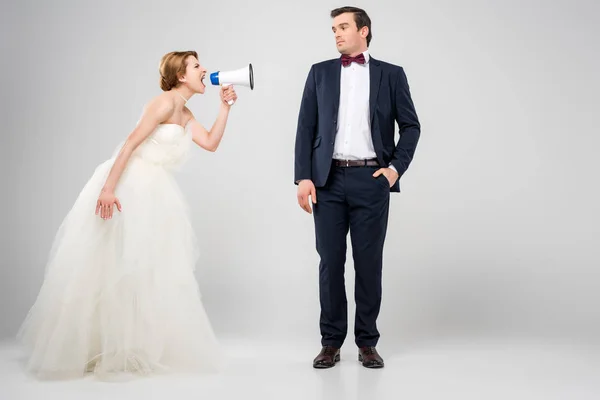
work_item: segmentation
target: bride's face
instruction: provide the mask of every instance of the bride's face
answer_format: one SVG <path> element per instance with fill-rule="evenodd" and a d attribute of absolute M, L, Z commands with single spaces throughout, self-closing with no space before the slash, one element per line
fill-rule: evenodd
<path fill-rule="evenodd" d="M 193 56 L 189 56 L 186 60 L 186 71 L 184 76 L 185 80 L 185 84 L 192 90 L 196 93 L 204 94 L 206 87 L 204 81 L 207 71 L 204 67 L 200 65 L 199 61 Z"/>

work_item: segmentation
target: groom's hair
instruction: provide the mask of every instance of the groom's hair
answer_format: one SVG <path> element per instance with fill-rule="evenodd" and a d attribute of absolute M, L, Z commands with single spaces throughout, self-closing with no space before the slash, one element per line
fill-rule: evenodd
<path fill-rule="evenodd" d="M 362 9 L 356 7 L 348 6 L 344 6 L 346 7 L 337 8 L 331 11 L 330 18 L 334 18 L 342 14 L 347 13 L 353 13 L 355 22 L 358 30 L 366 26 L 369 30 L 366 40 L 367 40 L 367 45 L 368 47 L 372 39 L 371 26 L 371 21 L 367 13 Z"/>

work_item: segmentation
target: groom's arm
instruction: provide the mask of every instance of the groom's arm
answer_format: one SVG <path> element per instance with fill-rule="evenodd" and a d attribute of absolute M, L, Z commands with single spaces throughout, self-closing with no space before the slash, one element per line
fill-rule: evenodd
<path fill-rule="evenodd" d="M 396 146 L 391 163 L 397 171 L 400 177 L 406 172 L 413 158 L 420 135 L 420 125 L 411 96 L 408 82 L 403 68 L 401 66 L 397 77 L 395 92 L 396 94 L 395 101 L 396 121 L 399 127 L 399 132 L 400 138 Z"/>
<path fill-rule="evenodd" d="M 314 72 L 314 66 L 312 66 L 306 80 L 301 103 L 298 119 L 295 146 L 294 180 L 295 184 L 304 179 L 312 179 L 311 159 L 312 157 L 312 145 L 317 126 L 317 107 L 316 88 Z"/>

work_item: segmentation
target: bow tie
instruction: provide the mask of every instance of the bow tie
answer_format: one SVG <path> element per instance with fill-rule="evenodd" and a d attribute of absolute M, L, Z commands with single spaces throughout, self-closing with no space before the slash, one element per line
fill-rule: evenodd
<path fill-rule="evenodd" d="M 345 54 L 341 56 L 341 61 L 343 66 L 346 67 L 349 65 L 353 62 L 355 62 L 359 64 L 364 64 L 366 60 L 363 54 L 364 53 L 361 53 L 355 57 L 351 57 Z"/>

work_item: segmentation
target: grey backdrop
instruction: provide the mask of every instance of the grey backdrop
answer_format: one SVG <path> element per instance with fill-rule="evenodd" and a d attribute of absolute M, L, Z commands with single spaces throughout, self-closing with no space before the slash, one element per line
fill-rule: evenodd
<path fill-rule="evenodd" d="M 221 148 L 213 155 L 198 148 L 178 179 L 193 209 L 193 222 L 201 241 L 202 255 L 197 276 L 209 314 L 220 337 L 307 339 L 318 343 L 318 273 L 312 218 L 297 206 L 293 181 L 293 150 L 297 114 L 306 73 L 312 63 L 337 56 L 328 11 L 344 2 L 315 0 L 287 4 L 280 1 L 194 1 L 94 2 L 70 1 L 3 1 L 0 19 L 2 48 L 1 83 L 2 208 L 0 290 L 0 337 L 12 338 L 41 286 L 46 257 L 56 230 L 92 171 L 133 128 L 144 103 L 159 92 L 157 67 L 161 55 L 172 50 L 195 49 L 209 71 L 255 65 L 256 90 L 240 87 Z M 380 324 L 383 344 L 468 333 L 594 340 L 600 337 L 599 242 L 598 120 L 600 8 L 595 1 L 364 1 L 353 3 L 366 8 L 373 21 L 372 56 L 404 66 L 422 125 L 422 136 L 414 162 L 402 181 L 403 194 L 392 196 L 389 230 L 385 251 L 384 296 Z M 218 88 L 209 87 L 205 96 L 193 98 L 189 106 L 206 126 L 211 126 L 218 109 Z M 350 250 L 347 277 L 349 299 L 353 299 L 353 269 Z"/>

